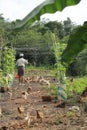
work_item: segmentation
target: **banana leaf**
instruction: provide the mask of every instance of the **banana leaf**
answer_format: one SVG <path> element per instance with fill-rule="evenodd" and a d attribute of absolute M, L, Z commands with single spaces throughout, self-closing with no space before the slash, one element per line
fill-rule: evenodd
<path fill-rule="evenodd" d="M 31 24 L 35 21 L 40 19 L 40 16 L 46 13 L 55 13 L 57 11 L 62 11 L 65 7 L 78 4 L 81 0 L 45 0 L 45 1 L 32 10 L 24 19 L 19 22 L 15 24 L 15 28 L 20 28 L 24 26 L 24 25 L 28 23 Z"/>
<path fill-rule="evenodd" d="M 62 60 L 62 63 L 66 64 L 70 64 L 75 58 L 78 54 L 80 52 L 84 49 L 87 48 L 87 23 L 86 21 L 83 25 L 83 26 L 80 27 L 75 33 L 71 34 L 66 48 L 63 53 L 61 57 L 62 57 L 61 62 Z"/>

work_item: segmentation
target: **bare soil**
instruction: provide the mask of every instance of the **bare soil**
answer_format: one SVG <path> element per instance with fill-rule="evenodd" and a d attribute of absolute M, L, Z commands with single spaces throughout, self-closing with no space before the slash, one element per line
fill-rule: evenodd
<path fill-rule="evenodd" d="M 2 110 L 2 114 L 0 118 L 0 130 L 87 130 L 87 113 L 85 112 L 84 111 L 84 107 L 82 103 L 80 102 L 79 101 L 79 97 L 80 96 L 76 95 L 71 99 L 68 99 L 65 105 L 66 106 L 63 106 L 59 107 L 58 104 L 59 103 L 56 98 L 54 98 L 50 101 L 44 101 L 42 100 L 42 96 L 45 96 L 50 94 L 50 87 L 49 87 L 45 84 L 41 84 L 37 82 L 32 82 L 29 84 L 26 83 L 25 85 L 21 86 L 18 85 L 18 79 L 14 78 L 14 83 L 11 89 L 12 96 L 11 94 L 7 92 L 3 93 L 0 93 L 0 105 Z M 30 71 L 26 73 L 25 77 L 39 74 L 43 75 L 45 78 L 49 78 L 51 85 L 53 86 L 57 84 L 57 80 L 54 80 L 54 77 L 50 76 L 49 72 L 46 71 L 42 72 L 34 71 Z M 22 96 L 22 92 L 27 91 L 27 90 L 30 86 L 31 89 L 30 92 L 26 100 Z M 39 109 L 43 115 L 44 116 L 39 119 L 37 117 L 37 115 L 36 110 Z M 18 113 L 18 108 L 21 104 L 24 108 L 24 112 L 21 114 Z M 79 110 L 75 111 L 69 111 L 69 107 L 70 108 L 73 106 L 78 106 L 79 108 Z M 27 113 L 29 113 L 30 117 L 30 123 L 28 124 L 27 120 L 25 120 Z"/>

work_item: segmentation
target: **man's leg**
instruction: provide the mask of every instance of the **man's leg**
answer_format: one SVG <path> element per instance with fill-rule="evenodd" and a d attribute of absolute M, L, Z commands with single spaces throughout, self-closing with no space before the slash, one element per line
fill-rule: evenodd
<path fill-rule="evenodd" d="M 21 76 L 21 82 L 23 85 L 23 76 Z"/>
<path fill-rule="evenodd" d="M 21 76 L 19 76 L 19 85 L 21 85 Z"/>

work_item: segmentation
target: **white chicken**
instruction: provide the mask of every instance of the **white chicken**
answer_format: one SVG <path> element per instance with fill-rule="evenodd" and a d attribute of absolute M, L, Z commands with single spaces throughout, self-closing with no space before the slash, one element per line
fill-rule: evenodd
<path fill-rule="evenodd" d="M 25 116 L 24 120 L 27 121 L 27 125 L 30 126 L 31 120 L 29 112 L 28 111 L 26 118 Z"/>

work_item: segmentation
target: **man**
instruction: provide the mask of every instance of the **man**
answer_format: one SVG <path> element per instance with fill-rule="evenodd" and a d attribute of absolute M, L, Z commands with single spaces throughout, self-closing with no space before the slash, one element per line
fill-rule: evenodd
<path fill-rule="evenodd" d="M 26 64 L 28 64 L 28 62 L 25 58 L 24 60 L 24 54 L 21 53 L 19 56 L 21 57 L 17 60 L 16 64 L 18 72 L 19 78 L 19 85 L 23 85 L 23 78 L 24 80 L 23 76 L 24 78 L 25 65 Z"/>

